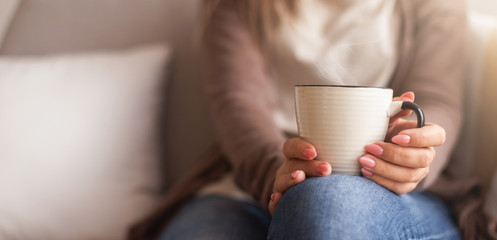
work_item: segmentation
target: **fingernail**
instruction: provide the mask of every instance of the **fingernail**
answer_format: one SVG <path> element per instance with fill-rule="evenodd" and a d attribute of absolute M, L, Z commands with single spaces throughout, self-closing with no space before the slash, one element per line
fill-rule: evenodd
<path fill-rule="evenodd" d="M 272 196 L 270 197 L 271 201 L 274 201 L 275 195 L 274 193 L 270 195 Z"/>
<path fill-rule="evenodd" d="M 363 176 L 368 177 L 374 176 L 372 175 L 374 174 L 370 171 L 364 168 L 362 168 L 361 171 L 363 175 Z"/>
<path fill-rule="evenodd" d="M 411 139 L 410 136 L 406 135 L 397 135 L 392 138 L 392 142 L 393 142 L 400 145 L 405 145 L 409 143 Z"/>
<path fill-rule="evenodd" d="M 371 158 L 367 156 L 363 156 L 359 159 L 362 166 L 370 168 L 374 168 L 376 164 L 376 162 Z"/>
<path fill-rule="evenodd" d="M 317 168 L 318 173 L 322 175 L 324 175 L 328 173 L 329 169 L 329 164 L 323 163 L 321 163 Z"/>
<path fill-rule="evenodd" d="M 291 177 L 290 175 L 291 179 L 296 179 L 298 175 L 300 170 L 295 170 L 297 171 L 292 172 Z"/>
<path fill-rule="evenodd" d="M 404 93 L 400 96 L 402 97 L 406 97 L 407 99 L 407 97 L 412 98 L 411 96 L 414 96 L 414 93 L 411 91 Z"/>
<path fill-rule="evenodd" d="M 366 151 L 372 154 L 377 156 L 381 156 L 382 155 L 384 150 L 383 149 L 380 145 L 374 144 L 370 144 L 365 147 Z"/>
<path fill-rule="evenodd" d="M 312 148 L 305 148 L 303 152 L 304 156 L 310 159 L 314 159 L 315 158 L 317 154 L 315 150 Z"/>

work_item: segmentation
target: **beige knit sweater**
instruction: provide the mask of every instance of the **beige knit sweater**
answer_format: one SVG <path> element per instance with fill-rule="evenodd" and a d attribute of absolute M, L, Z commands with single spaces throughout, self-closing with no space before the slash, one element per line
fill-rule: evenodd
<path fill-rule="evenodd" d="M 268 202 L 276 170 L 284 159 L 281 149 L 285 136 L 275 123 L 273 116 L 275 105 L 273 94 L 272 66 L 255 43 L 237 13 L 233 1 L 223 1 L 214 15 L 205 35 L 205 45 L 207 52 L 208 75 L 206 80 L 207 92 L 209 98 L 213 120 L 222 150 L 230 162 L 236 183 L 264 206 Z M 416 102 L 422 107 L 429 122 L 437 123 L 445 128 L 448 137 L 445 145 L 437 149 L 437 155 L 432 165 L 431 170 L 422 187 L 426 188 L 432 184 L 446 165 L 452 148 L 456 140 L 461 123 L 462 93 L 462 83 L 464 78 L 465 60 L 466 16 L 463 1 L 427 0 L 419 1 L 398 1 L 402 16 L 401 30 L 398 51 L 398 62 L 390 84 L 397 96 L 406 91 L 413 91 L 416 95 Z"/>

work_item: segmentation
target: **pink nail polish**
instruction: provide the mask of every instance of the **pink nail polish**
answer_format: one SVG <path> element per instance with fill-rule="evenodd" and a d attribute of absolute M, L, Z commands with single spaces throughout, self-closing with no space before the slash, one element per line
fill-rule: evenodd
<path fill-rule="evenodd" d="M 362 156 L 359 160 L 362 166 L 370 168 L 374 168 L 376 164 L 376 162 L 371 158 L 367 156 Z"/>
<path fill-rule="evenodd" d="M 370 171 L 366 169 L 362 168 L 361 171 L 363 175 L 363 176 L 368 177 L 374 176 L 372 175 L 374 174 Z"/>
<path fill-rule="evenodd" d="M 325 163 L 320 164 L 317 168 L 317 172 L 322 175 L 327 174 L 327 173 L 329 170 L 329 165 Z"/>
<path fill-rule="evenodd" d="M 400 97 L 403 97 L 413 99 L 414 97 L 414 93 L 411 91 L 403 93 Z"/>
<path fill-rule="evenodd" d="M 271 201 L 274 201 L 275 196 L 274 192 L 273 195 L 272 193 L 270 197 Z"/>
<path fill-rule="evenodd" d="M 381 156 L 382 155 L 384 150 L 383 149 L 380 145 L 376 144 L 371 144 L 366 146 L 365 147 L 366 151 L 372 154 L 377 156 Z"/>
<path fill-rule="evenodd" d="M 298 175 L 299 171 L 299 170 L 292 172 L 291 177 L 290 175 L 291 179 L 296 179 Z"/>
<path fill-rule="evenodd" d="M 410 136 L 406 135 L 397 135 L 392 138 L 392 142 L 393 142 L 400 145 L 405 145 L 409 143 L 411 139 Z"/>
<path fill-rule="evenodd" d="M 303 152 L 304 156 L 310 159 L 314 159 L 316 156 L 317 155 L 315 150 L 311 148 L 305 148 Z"/>

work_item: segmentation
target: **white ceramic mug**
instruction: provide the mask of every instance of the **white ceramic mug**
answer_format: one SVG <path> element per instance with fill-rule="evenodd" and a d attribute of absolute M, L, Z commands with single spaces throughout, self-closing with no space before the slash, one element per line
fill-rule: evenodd
<path fill-rule="evenodd" d="M 384 140 L 389 122 L 389 118 L 404 109 L 411 109 L 416 113 L 419 127 L 424 126 L 424 115 L 419 106 L 411 102 L 393 101 L 393 90 L 388 88 L 357 86 L 311 85 L 296 85 L 295 93 L 296 114 L 299 136 L 314 145 L 317 151 L 317 159 L 329 162 L 333 169 L 333 173 L 353 175 L 360 175 L 360 169 L 359 158 L 365 153 L 364 147 L 369 144 Z"/>

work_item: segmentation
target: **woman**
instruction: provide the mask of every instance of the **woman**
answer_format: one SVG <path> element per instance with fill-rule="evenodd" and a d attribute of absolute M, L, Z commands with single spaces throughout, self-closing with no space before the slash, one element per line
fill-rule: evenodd
<path fill-rule="evenodd" d="M 135 229 L 135 236 L 146 238 L 154 235 L 164 239 L 263 239 L 267 237 L 271 239 L 460 239 L 459 234 L 444 203 L 435 196 L 424 191 L 436 181 L 446 164 L 461 122 L 461 88 L 464 75 L 465 17 L 464 3 L 460 1 L 432 0 L 403 1 L 387 0 L 358 1 L 342 0 L 269 1 L 263 0 L 207 0 L 206 9 L 208 17 L 204 41 L 208 74 L 206 87 L 215 126 L 223 156 L 212 158 L 201 166 L 178 188 L 171 193 L 159 212 L 140 228 Z M 425 127 L 416 130 L 415 122 L 401 118 L 411 114 L 405 111 L 392 118 L 385 141 L 365 146 L 366 153 L 358 160 L 362 167 L 362 176 L 333 175 L 333 166 L 320 160 L 313 145 L 295 136 L 296 130 L 293 108 L 293 88 L 294 84 L 335 84 L 380 86 L 393 88 L 398 100 L 413 101 L 416 93 L 416 102 L 422 107 L 429 122 Z M 205 189 L 205 184 L 217 179 L 232 180 L 249 196 L 249 200 L 212 194 L 203 194 L 190 201 L 198 190 Z"/>

